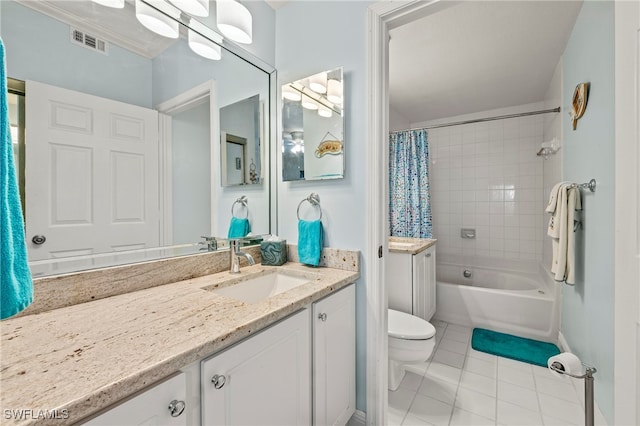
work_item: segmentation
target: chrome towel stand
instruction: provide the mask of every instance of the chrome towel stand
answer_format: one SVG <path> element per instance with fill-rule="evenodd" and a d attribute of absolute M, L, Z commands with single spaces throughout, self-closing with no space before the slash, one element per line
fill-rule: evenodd
<path fill-rule="evenodd" d="M 584 379 L 585 383 L 585 426 L 594 426 L 594 381 L 593 374 L 597 372 L 595 367 L 584 365 L 586 370 L 584 374 L 580 375 L 575 375 L 565 371 L 561 363 L 557 362 L 553 362 L 549 368 L 554 371 L 560 374 L 569 376 L 578 379 Z"/>
<path fill-rule="evenodd" d="M 309 202 L 312 206 L 314 206 L 318 207 L 319 213 L 320 215 L 318 220 L 322 220 L 322 209 L 320 206 L 320 198 L 318 194 L 316 193 L 311 193 L 308 197 L 304 198 L 298 205 L 297 210 L 297 217 L 299 221 L 300 219 L 300 213 L 299 215 L 301 205 L 305 202 Z"/>
<path fill-rule="evenodd" d="M 245 207 L 246 217 L 245 215 L 244 219 L 247 219 L 249 215 L 248 202 L 248 198 L 244 195 L 240 197 L 232 204 L 231 209 L 231 213 L 233 217 L 236 217 L 234 211 L 236 204 L 240 204 L 240 205 Z"/>

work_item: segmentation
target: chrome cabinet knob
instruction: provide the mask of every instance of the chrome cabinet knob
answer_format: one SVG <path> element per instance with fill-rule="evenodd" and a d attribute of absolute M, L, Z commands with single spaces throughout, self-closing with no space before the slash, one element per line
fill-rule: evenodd
<path fill-rule="evenodd" d="M 318 316 L 318 318 L 322 321 L 326 321 L 327 319 L 327 314 L 325 313 L 320 313 Z"/>
<path fill-rule="evenodd" d="M 46 239 L 47 238 L 43 235 L 35 235 L 34 237 L 33 235 L 32 242 L 36 245 L 41 245 L 45 243 Z"/>
<path fill-rule="evenodd" d="M 184 401 L 172 400 L 169 404 L 168 408 L 172 417 L 177 417 L 181 415 L 184 411 L 186 407 L 186 403 Z"/>
<path fill-rule="evenodd" d="M 427 257 L 431 257 L 431 253 L 427 253 L 426 256 Z"/>
<path fill-rule="evenodd" d="M 220 389 L 225 385 L 226 381 L 226 377 L 223 375 L 217 375 L 217 374 L 212 377 L 211 381 L 216 389 Z"/>

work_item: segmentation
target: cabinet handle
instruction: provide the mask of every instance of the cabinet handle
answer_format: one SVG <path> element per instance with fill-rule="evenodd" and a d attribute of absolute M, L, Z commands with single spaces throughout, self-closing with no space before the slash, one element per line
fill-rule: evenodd
<path fill-rule="evenodd" d="M 327 319 L 327 314 L 325 313 L 320 313 L 319 315 L 318 313 L 318 318 L 322 321 L 326 321 Z"/>
<path fill-rule="evenodd" d="M 427 257 L 431 257 L 431 253 L 427 253 L 426 256 Z"/>
<path fill-rule="evenodd" d="M 217 374 L 212 377 L 211 381 L 216 389 L 220 389 L 225 385 L 226 381 L 226 377 L 223 375 L 217 375 Z"/>
<path fill-rule="evenodd" d="M 181 415 L 184 411 L 186 407 L 186 403 L 184 401 L 172 400 L 169 404 L 168 408 L 172 417 L 177 417 Z"/>

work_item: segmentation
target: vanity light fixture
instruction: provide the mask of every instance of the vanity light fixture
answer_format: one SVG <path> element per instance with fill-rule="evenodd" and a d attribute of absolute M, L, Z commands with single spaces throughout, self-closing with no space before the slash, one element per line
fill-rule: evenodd
<path fill-rule="evenodd" d="M 293 101 L 300 101 L 302 97 L 301 93 L 292 88 L 291 86 L 287 84 L 282 87 L 282 96 L 286 99 Z"/>
<path fill-rule="evenodd" d="M 331 102 L 335 104 L 342 104 L 342 89 L 341 84 L 338 80 L 334 79 L 329 79 L 327 85 L 327 99 Z"/>
<path fill-rule="evenodd" d="M 125 0 L 91 0 L 96 3 L 107 7 L 116 8 L 123 8 L 125 4 Z"/>
<path fill-rule="evenodd" d="M 178 22 L 167 16 L 140 0 L 135 0 L 135 5 L 136 17 L 139 22 L 148 29 L 162 36 L 170 38 L 179 38 L 179 26 Z"/>
<path fill-rule="evenodd" d="M 326 73 L 319 73 L 309 77 L 309 88 L 317 93 L 323 94 L 327 92 L 327 77 Z"/>
<path fill-rule="evenodd" d="M 208 59 L 215 60 L 220 60 L 222 55 L 221 49 L 220 45 L 217 44 L 207 38 L 192 30 L 188 28 L 188 44 L 192 51 L 201 56 Z M 221 42 L 222 38 L 218 41 Z"/>
<path fill-rule="evenodd" d="M 207 17 L 209 14 L 209 0 L 170 0 L 170 2 L 183 11 L 193 16 L 203 17 Z"/>
<path fill-rule="evenodd" d="M 252 44 L 252 16 L 247 8 L 236 0 L 216 0 L 216 19 L 219 30 L 228 38 L 233 41 L 244 44 Z"/>
<path fill-rule="evenodd" d="M 332 111 L 331 109 L 325 106 L 321 105 L 318 110 L 318 115 L 320 115 L 322 117 L 328 118 L 332 117 L 333 112 Z"/>

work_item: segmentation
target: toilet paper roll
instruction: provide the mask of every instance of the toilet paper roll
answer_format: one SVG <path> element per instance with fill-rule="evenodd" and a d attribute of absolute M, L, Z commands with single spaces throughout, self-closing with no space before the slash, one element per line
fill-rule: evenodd
<path fill-rule="evenodd" d="M 572 353 L 568 352 L 564 352 L 557 355 L 553 356 L 548 359 L 548 363 L 549 371 L 554 375 L 558 377 L 562 377 L 563 375 L 551 369 L 551 364 L 558 363 L 555 367 L 560 369 L 568 373 L 575 375 L 582 375 L 582 365 L 580 360 L 577 356 Z"/>

